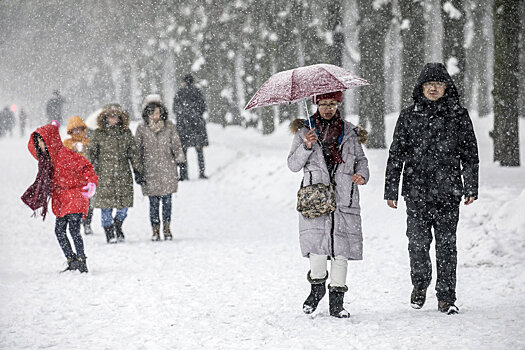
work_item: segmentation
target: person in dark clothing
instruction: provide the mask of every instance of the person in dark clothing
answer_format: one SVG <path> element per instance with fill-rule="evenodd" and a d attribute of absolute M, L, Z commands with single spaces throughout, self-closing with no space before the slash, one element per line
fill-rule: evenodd
<path fill-rule="evenodd" d="M 47 102 L 46 109 L 46 114 L 49 121 L 55 120 L 59 122 L 58 123 L 62 124 L 62 118 L 63 106 L 65 102 L 65 99 L 61 96 L 59 91 L 57 90 L 53 91 L 54 96 Z"/>
<path fill-rule="evenodd" d="M 25 130 L 27 122 L 27 115 L 23 108 L 21 108 L 19 114 L 19 124 L 20 134 L 22 137 L 25 133 Z"/>
<path fill-rule="evenodd" d="M 180 137 L 182 148 L 186 162 L 179 164 L 180 170 L 180 181 L 188 180 L 187 161 L 187 149 L 194 146 L 198 155 L 199 177 L 206 180 L 203 147 L 208 145 L 208 138 L 206 128 L 206 122 L 202 115 L 206 109 L 205 101 L 202 93 L 198 88 L 193 85 L 194 80 L 193 76 L 188 74 L 183 79 L 182 87 L 175 96 L 173 102 L 173 108 L 176 118 L 176 128 Z"/>
<path fill-rule="evenodd" d="M 478 176 L 479 162 L 476 138 L 468 111 L 460 105 L 458 92 L 444 65 L 440 63 L 427 63 L 423 69 L 413 90 L 414 104 L 402 111 L 397 121 L 391 146 L 386 170 L 384 199 L 389 207 L 396 209 L 401 172 L 403 171 L 402 195 L 405 199 L 407 211 L 407 231 L 412 283 L 411 304 L 413 308 L 419 309 L 424 305 L 426 298 L 426 291 L 431 282 L 432 268 L 429 253 L 433 228 L 436 241 L 437 278 L 436 287 L 439 311 L 449 314 L 457 313 L 459 309 L 455 306 L 456 296 L 456 268 L 457 264 L 456 233 L 459 214 L 459 205 L 463 196 L 465 205 L 471 204 L 478 196 Z"/>
<path fill-rule="evenodd" d="M 12 131 L 14 127 L 15 123 L 15 118 L 14 114 L 8 106 L 6 106 L 0 113 L 0 137 L 9 133 L 11 137 L 13 133 Z"/>

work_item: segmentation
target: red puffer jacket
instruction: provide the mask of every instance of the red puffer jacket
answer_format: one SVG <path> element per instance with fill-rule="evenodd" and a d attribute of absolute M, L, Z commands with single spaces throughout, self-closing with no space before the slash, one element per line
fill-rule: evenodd
<path fill-rule="evenodd" d="M 38 133 L 44 140 L 50 156 L 53 167 L 52 210 L 56 217 L 62 217 L 68 214 L 77 213 L 82 213 L 87 216 L 89 200 L 82 196 L 83 189 L 82 188 L 91 182 L 98 185 L 98 178 L 91 163 L 85 158 L 77 154 L 73 151 L 63 146 L 57 126 L 48 124 L 39 128 L 32 133 L 29 140 L 28 147 L 31 154 L 37 159 L 36 151 L 33 139 L 33 134 Z"/>

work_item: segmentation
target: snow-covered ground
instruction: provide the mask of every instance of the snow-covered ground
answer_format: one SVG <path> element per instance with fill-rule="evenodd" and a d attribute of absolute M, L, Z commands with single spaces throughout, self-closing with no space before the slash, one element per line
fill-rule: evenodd
<path fill-rule="evenodd" d="M 54 235 L 54 216 L 50 214 L 46 220 L 32 218 L 30 210 L 18 198 L 34 179 L 37 165 L 26 149 L 26 139 L 13 137 L 0 140 L 1 185 L 0 216 L 0 349 L 416 349 L 525 349 L 525 214 L 525 149 L 521 150 L 522 168 L 501 168 L 492 163 L 492 143 L 488 136 L 493 119 L 474 117 L 481 157 L 480 199 L 470 206 L 462 205 L 458 236 L 458 315 L 448 316 L 438 312 L 433 290 L 428 293 L 427 303 L 422 310 L 412 310 L 408 302 L 411 289 L 403 202 L 397 211 L 388 208 L 383 200 L 383 180 L 387 150 L 367 150 L 371 169 L 371 182 L 362 189 L 364 261 L 350 263 L 345 307 L 353 316 L 348 320 L 329 317 L 327 297 L 312 316 L 303 315 L 301 305 L 310 290 L 305 275 L 309 265 L 299 252 L 295 195 L 302 175 L 291 173 L 285 165 L 291 138 L 285 125 L 272 135 L 263 137 L 253 130 L 209 125 L 211 146 L 205 150 L 210 180 L 197 180 L 195 153 L 190 149 L 190 181 L 181 183 L 174 200 L 172 229 L 176 238 L 170 242 L 151 242 L 147 200 L 136 186 L 135 203 L 124 225 L 126 240 L 124 244 L 107 245 L 100 224 L 100 211 L 96 209 L 93 225 L 96 235 L 85 237 L 89 274 L 60 273 L 65 261 Z M 387 118 L 387 134 L 390 142 L 395 115 Z M 521 140 L 525 137 L 522 121 Z"/>

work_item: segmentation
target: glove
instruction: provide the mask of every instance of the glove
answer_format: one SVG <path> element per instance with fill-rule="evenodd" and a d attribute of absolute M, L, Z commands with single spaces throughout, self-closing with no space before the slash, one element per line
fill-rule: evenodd
<path fill-rule="evenodd" d="M 92 198 L 94 195 L 96 190 L 96 186 L 95 184 L 90 182 L 86 186 L 81 189 L 86 190 L 86 192 L 82 192 L 82 196 L 85 198 Z"/>
<path fill-rule="evenodd" d="M 146 182 L 143 176 L 143 175 L 136 171 L 134 171 L 135 181 L 137 184 L 142 186 L 146 184 Z"/>

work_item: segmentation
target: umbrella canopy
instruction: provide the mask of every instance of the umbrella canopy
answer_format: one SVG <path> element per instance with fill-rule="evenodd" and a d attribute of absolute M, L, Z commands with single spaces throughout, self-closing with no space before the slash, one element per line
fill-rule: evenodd
<path fill-rule="evenodd" d="M 245 110 L 252 108 L 285 103 L 290 103 L 319 94 L 345 90 L 354 87 L 366 85 L 370 85 L 367 81 L 338 66 L 327 64 L 317 64 L 280 72 L 273 75 L 264 83 L 246 105 Z"/>

